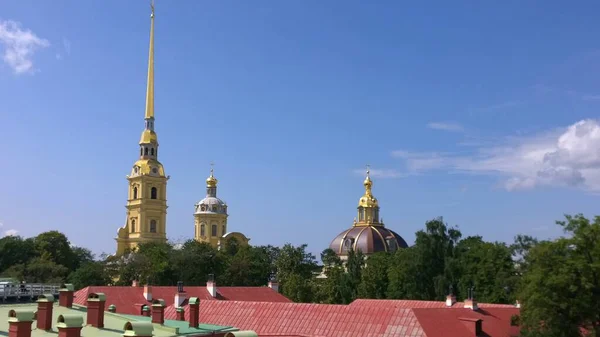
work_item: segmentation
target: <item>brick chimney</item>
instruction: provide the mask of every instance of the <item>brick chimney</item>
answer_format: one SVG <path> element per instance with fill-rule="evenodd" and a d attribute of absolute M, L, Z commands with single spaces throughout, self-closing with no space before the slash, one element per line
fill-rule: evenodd
<path fill-rule="evenodd" d="M 74 288 L 73 284 L 64 284 L 60 290 L 59 291 L 59 306 L 70 308 L 71 308 L 73 303 L 74 297 Z"/>
<path fill-rule="evenodd" d="M 449 291 L 449 293 L 446 298 L 446 305 L 447 307 L 451 307 L 457 302 L 456 297 L 453 293 L 453 288 L 454 287 L 450 286 Z"/>
<path fill-rule="evenodd" d="M 143 321 L 132 321 L 125 324 L 123 328 L 124 332 L 123 336 L 128 336 L 149 337 L 153 337 L 153 331 L 154 327 L 153 327 L 152 323 Z"/>
<path fill-rule="evenodd" d="M 144 298 L 148 301 L 152 301 L 152 286 L 147 284 L 144 287 L 143 294 Z"/>
<path fill-rule="evenodd" d="M 9 311 L 9 317 L 8 322 L 9 324 L 8 337 L 31 337 L 32 331 L 32 324 L 35 315 L 33 311 L 29 310 L 19 309 L 14 309 Z"/>
<path fill-rule="evenodd" d="M 215 281 L 214 274 L 209 274 L 209 275 L 206 286 L 209 293 L 211 297 L 216 298 L 217 296 L 217 286 Z"/>
<path fill-rule="evenodd" d="M 38 303 L 37 314 L 37 329 L 47 331 L 52 330 L 52 321 L 54 300 L 54 296 L 50 294 L 39 295 L 37 302 Z"/>
<path fill-rule="evenodd" d="M 142 308 L 142 316 L 150 317 L 150 310 L 148 306 L 146 305 L 145 304 Z"/>
<path fill-rule="evenodd" d="M 183 283 L 182 281 L 178 281 L 177 284 L 177 292 L 174 299 L 174 304 L 176 307 L 180 307 L 187 298 L 187 295 L 183 287 Z"/>
<path fill-rule="evenodd" d="M 193 328 L 197 328 L 199 325 L 199 306 L 200 302 L 199 298 L 195 297 L 191 297 L 189 300 L 188 304 L 189 308 L 189 326 Z"/>
<path fill-rule="evenodd" d="M 475 294 L 474 287 L 470 287 L 472 288 L 468 289 L 468 296 L 464 301 L 464 308 L 473 309 L 471 310 L 477 311 L 478 309 L 477 302 L 475 299 Z"/>
<path fill-rule="evenodd" d="M 59 332 L 57 337 L 81 337 L 81 332 L 83 325 L 83 317 L 79 315 L 67 314 L 63 314 L 58 317 L 57 323 L 57 327 Z"/>
<path fill-rule="evenodd" d="M 279 288 L 278 287 L 279 285 L 275 274 L 273 272 L 270 277 L 268 283 L 268 287 L 277 292 L 279 292 Z"/>
<path fill-rule="evenodd" d="M 152 305 L 151 322 L 154 323 L 160 324 L 164 324 L 164 315 L 165 301 L 161 299 L 158 299 L 154 300 Z"/>
<path fill-rule="evenodd" d="M 104 328 L 104 316 L 106 296 L 102 293 L 92 293 L 88 295 L 87 304 L 87 324 L 97 328 Z"/>
<path fill-rule="evenodd" d="M 477 318 L 465 317 L 458 317 L 459 321 L 471 332 L 471 336 L 478 337 L 476 336 L 481 336 L 483 331 L 482 328 L 482 320 Z"/>
<path fill-rule="evenodd" d="M 185 321 L 185 312 L 184 308 L 180 307 L 176 309 L 176 320 L 181 321 Z"/>

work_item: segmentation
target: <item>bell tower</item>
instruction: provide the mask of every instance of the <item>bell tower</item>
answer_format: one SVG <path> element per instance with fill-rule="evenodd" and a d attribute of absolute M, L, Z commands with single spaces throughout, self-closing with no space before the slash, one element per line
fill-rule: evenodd
<path fill-rule="evenodd" d="M 194 237 L 196 241 L 208 243 L 217 248 L 221 239 L 227 232 L 227 221 L 228 215 L 227 204 L 222 200 L 217 197 L 217 185 L 218 181 L 214 176 L 213 168 L 211 168 L 210 175 L 206 180 L 206 197 L 196 204 L 194 214 L 195 232 Z"/>
<path fill-rule="evenodd" d="M 151 20 L 148 71 L 144 127 L 139 144 L 139 158 L 132 167 L 131 174 L 127 176 L 128 184 L 128 199 L 126 205 L 127 213 L 125 225 L 118 230 L 116 255 L 122 255 L 128 249 L 133 249 L 140 243 L 154 241 L 162 242 L 166 241 L 166 215 L 167 211 L 166 196 L 166 188 L 169 177 L 165 175 L 164 167 L 158 160 L 158 145 L 157 135 L 154 129 L 154 6 L 152 2 L 151 7 Z"/>

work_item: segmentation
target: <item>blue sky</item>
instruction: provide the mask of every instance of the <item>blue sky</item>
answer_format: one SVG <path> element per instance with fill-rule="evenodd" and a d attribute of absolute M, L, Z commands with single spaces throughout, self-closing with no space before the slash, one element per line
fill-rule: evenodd
<path fill-rule="evenodd" d="M 567 5 L 561 1 L 441 2 L 427 4 L 392 1 L 156 1 L 156 127 L 161 148 L 161 161 L 170 177 L 168 189 L 168 235 L 175 240 L 193 237 L 193 204 L 204 197 L 210 161 L 214 161 L 220 196 L 230 205 L 229 229 L 246 233 L 254 244 L 306 243 L 316 255 L 340 232 L 352 224 L 367 162 L 372 166 L 375 196 L 379 198 L 385 223 L 411 242 L 427 220 L 440 215 L 467 235 L 481 234 L 487 240 L 511 241 L 519 232 L 545 238 L 562 234 L 553 222 L 567 213 L 597 214 L 600 185 L 600 126 L 597 119 L 600 99 L 599 3 L 587 0 Z M 74 244 L 90 247 L 94 252 L 114 252 L 116 231 L 125 222 L 126 175 L 137 158 L 139 137 L 143 126 L 150 7 L 147 1 L 12 1 L 0 2 L 0 215 L 1 231 L 29 236 L 54 228 L 65 232 Z"/>

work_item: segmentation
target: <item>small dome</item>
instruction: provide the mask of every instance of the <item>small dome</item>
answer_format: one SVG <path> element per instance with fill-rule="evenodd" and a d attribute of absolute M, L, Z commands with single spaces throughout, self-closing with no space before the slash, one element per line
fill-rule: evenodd
<path fill-rule="evenodd" d="M 211 173 L 209 177 L 206 180 L 207 187 L 215 187 L 217 186 L 218 180 L 214 177 L 213 172 L 213 171 L 211 168 Z"/>
<path fill-rule="evenodd" d="M 378 201 L 374 196 L 370 195 L 365 195 L 359 199 L 359 207 L 378 207 Z"/>
<path fill-rule="evenodd" d="M 153 130 L 145 129 L 142 133 L 140 141 L 140 144 L 145 144 L 152 143 L 156 144 L 157 142 L 157 136 L 155 132 Z"/>
<path fill-rule="evenodd" d="M 365 226 L 354 226 L 342 232 L 331 242 L 330 247 L 338 256 L 346 256 L 351 247 L 356 251 L 360 250 L 364 254 L 368 255 L 378 252 L 392 252 L 400 248 L 407 248 L 408 246 L 405 240 L 395 232 L 380 225 L 369 225 Z"/>
<path fill-rule="evenodd" d="M 195 206 L 195 214 L 202 213 L 208 213 L 227 214 L 227 206 L 225 202 L 218 198 L 214 197 L 207 197 L 199 201 Z"/>

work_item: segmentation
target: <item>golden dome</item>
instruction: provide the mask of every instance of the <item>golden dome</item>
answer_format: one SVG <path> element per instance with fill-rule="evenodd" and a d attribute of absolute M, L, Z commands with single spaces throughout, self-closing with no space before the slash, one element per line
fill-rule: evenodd
<path fill-rule="evenodd" d="M 359 200 L 359 207 L 378 207 L 378 202 L 376 198 L 372 195 L 372 191 L 371 190 L 373 183 L 370 177 L 370 169 L 367 169 L 366 176 L 365 180 L 364 180 L 363 184 L 365 188 L 365 193 Z"/>
<path fill-rule="evenodd" d="M 165 172 L 162 164 L 156 160 L 152 159 L 141 159 L 136 161 L 133 167 L 132 176 L 141 175 L 148 175 L 165 176 Z"/>
<path fill-rule="evenodd" d="M 155 132 L 153 130 L 145 129 L 141 135 L 140 144 L 145 144 L 152 143 L 157 144 L 157 136 Z"/>
<path fill-rule="evenodd" d="M 209 177 L 206 179 L 207 187 L 216 187 L 218 180 L 214 177 L 213 173 L 213 169 L 211 169 L 211 173 Z"/>

